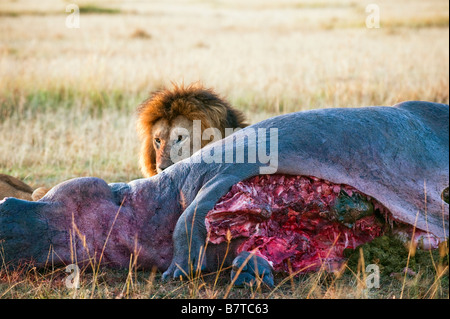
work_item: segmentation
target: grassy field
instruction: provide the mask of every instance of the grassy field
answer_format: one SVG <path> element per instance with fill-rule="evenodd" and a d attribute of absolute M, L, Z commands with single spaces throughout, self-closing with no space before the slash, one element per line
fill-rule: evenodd
<path fill-rule="evenodd" d="M 31 265 L 24 265 L 11 269 L 0 263 L 0 298 L 33 298 L 56 299 L 66 298 L 151 299 L 194 298 L 209 299 L 231 298 L 236 299 L 296 299 L 300 298 L 323 299 L 335 298 L 342 299 L 379 299 L 437 299 L 449 298 L 448 258 L 448 242 L 439 249 L 432 252 L 417 250 L 414 254 L 406 249 L 398 240 L 384 236 L 371 243 L 363 246 L 360 251 L 352 252 L 346 265 L 339 271 L 329 273 L 322 269 L 317 272 L 301 275 L 275 274 L 275 287 L 270 288 L 259 282 L 250 287 L 234 288 L 230 279 L 230 269 L 224 268 L 212 273 L 197 274 L 188 280 L 163 283 L 159 271 L 137 270 L 131 257 L 129 269 L 117 270 L 106 269 L 94 264 L 80 270 L 79 289 L 68 288 L 67 283 L 70 273 L 63 267 L 49 267 L 45 269 L 37 269 Z M 373 279 L 369 278 L 374 273 L 365 267 L 372 263 L 380 266 L 379 286 L 373 287 L 369 286 Z M 401 273 L 405 265 L 411 270 L 407 273 Z"/>
<path fill-rule="evenodd" d="M 129 181 L 141 177 L 138 167 L 138 139 L 135 131 L 136 109 L 151 91 L 174 83 L 202 82 L 227 98 L 232 105 L 244 111 L 252 124 L 278 114 L 315 108 L 390 105 L 407 100 L 424 100 L 449 103 L 449 3 L 445 0 L 354 1 L 341 0 L 284 0 L 280 1 L 258 0 L 239 1 L 235 0 L 121 1 L 5 0 L 0 2 L 0 173 L 14 175 L 34 187 L 49 187 L 73 177 L 98 176 L 109 182 Z M 368 291 L 364 286 L 361 272 L 348 270 L 340 275 L 317 273 L 294 279 L 277 276 L 277 289 L 232 289 L 227 296 L 228 275 L 220 276 L 217 286 L 214 279 L 198 279 L 188 282 L 162 285 L 156 272 L 116 271 L 84 272 L 80 290 L 67 290 L 61 280 L 67 276 L 63 269 L 42 271 L 26 268 L 14 270 L 0 269 L 0 298 L 51 298 L 66 297 L 109 298 L 124 297 L 141 298 L 220 297 L 324 298 L 448 298 L 448 250 L 446 260 L 436 255 L 412 277 L 383 275 L 382 289 Z M 80 7 L 80 28 L 67 29 L 65 7 L 74 2 Z M 366 28 L 366 5 L 376 3 L 380 10 L 380 28 Z"/>

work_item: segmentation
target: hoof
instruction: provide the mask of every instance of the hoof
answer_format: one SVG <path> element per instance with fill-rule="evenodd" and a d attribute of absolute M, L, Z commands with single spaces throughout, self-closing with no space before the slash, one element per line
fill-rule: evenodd
<path fill-rule="evenodd" d="M 252 285 L 259 281 L 261 281 L 265 284 L 270 287 L 274 287 L 274 282 L 273 277 L 272 268 L 268 262 L 264 258 L 255 255 L 251 256 L 250 252 L 242 252 L 233 260 L 231 276 L 232 281 L 234 281 L 234 286 L 238 287 L 242 287 L 246 285 Z"/>

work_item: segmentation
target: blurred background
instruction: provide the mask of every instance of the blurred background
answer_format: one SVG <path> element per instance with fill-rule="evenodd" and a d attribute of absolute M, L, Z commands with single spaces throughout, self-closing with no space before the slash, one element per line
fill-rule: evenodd
<path fill-rule="evenodd" d="M 360 0 L 280 0 L 201 0 L 155 1 L 121 0 L 110 1 L 16 0 L 0 0 L 0 173 L 13 175 L 36 187 L 51 186 L 73 177 L 98 176 L 109 182 L 127 181 L 141 177 L 138 167 L 139 142 L 135 131 L 136 107 L 154 90 L 176 83 L 200 81 L 207 87 L 212 87 L 235 107 L 245 112 L 250 122 L 254 123 L 275 115 L 314 108 L 390 105 L 407 100 L 424 100 L 449 103 L 449 2 L 445 0 Z M 79 8 L 79 26 L 74 18 L 73 4 Z M 379 27 L 373 27 L 373 15 L 379 13 Z"/>

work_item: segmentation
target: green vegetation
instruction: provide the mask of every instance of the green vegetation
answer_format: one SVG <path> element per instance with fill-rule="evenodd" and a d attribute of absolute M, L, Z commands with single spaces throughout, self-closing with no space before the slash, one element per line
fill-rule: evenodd
<path fill-rule="evenodd" d="M 435 250 L 427 251 L 414 247 L 409 250 L 401 240 L 395 237 L 386 235 L 375 239 L 369 243 L 363 245 L 354 250 L 346 250 L 344 255 L 348 256 L 348 270 L 355 274 L 361 267 L 361 261 L 363 260 L 365 265 L 371 264 L 375 264 L 379 267 L 380 273 L 380 281 L 381 291 L 386 291 L 386 287 L 392 287 L 393 284 L 403 283 L 403 291 L 406 284 L 408 289 L 403 295 L 407 298 L 448 298 L 449 284 L 449 278 L 448 274 L 449 260 L 448 241 L 441 244 L 440 248 Z"/>
<path fill-rule="evenodd" d="M 121 10 L 114 8 L 110 8 L 94 5 L 96 4 L 87 4 L 79 6 L 80 12 L 80 14 L 117 14 L 121 13 Z"/>

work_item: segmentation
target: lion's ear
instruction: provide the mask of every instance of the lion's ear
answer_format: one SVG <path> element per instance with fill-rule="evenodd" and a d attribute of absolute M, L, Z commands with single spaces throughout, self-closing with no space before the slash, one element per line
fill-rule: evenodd
<path fill-rule="evenodd" d="M 39 187 L 33 192 L 31 196 L 33 201 L 37 201 L 44 197 L 49 190 L 48 188 L 43 187 Z"/>

